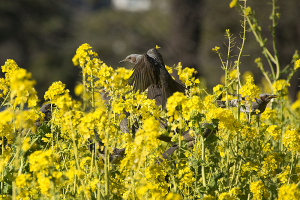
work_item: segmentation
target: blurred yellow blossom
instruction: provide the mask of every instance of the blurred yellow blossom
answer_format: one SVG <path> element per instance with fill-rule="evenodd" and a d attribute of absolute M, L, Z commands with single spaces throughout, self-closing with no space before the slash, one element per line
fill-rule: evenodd
<path fill-rule="evenodd" d="M 237 4 L 237 0 L 232 0 L 229 5 L 230 8 L 232 8 Z"/>
<path fill-rule="evenodd" d="M 283 144 L 289 151 L 296 152 L 300 152 L 300 136 L 299 129 L 293 128 L 289 128 L 283 135 L 283 141 L 282 139 Z"/>
<path fill-rule="evenodd" d="M 260 172 L 259 171 L 259 176 L 265 176 L 263 177 L 270 176 L 274 176 L 276 174 L 275 171 L 279 166 L 279 165 L 282 161 L 282 158 L 275 152 L 270 153 L 272 154 L 267 155 L 263 162 L 262 163 L 263 165 Z"/>
<path fill-rule="evenodd" d="M 223 92 L 224 86 L 220 84 L 216 85 L 218 86 L 213 87 L 213 92 L 218 96 Z"/>
<path fill-rule="evenodd" d="M 179 79 L 187 86 L 191 86 L 195 80 L 195 79 L 194 75 L 198 73 L 197 72 L 194 68 L 190 68 L 186 67 L 183 69 L 182 70 L 182 66 L 180 62 L 179 62 L 177 67 L 178 71 Z"/>
<path fill-rule="evenodd" d="M 284 96 L 288 94 L 288 90 L 287 87 L 291 86 L 290 85 L 290 82 L 289 84 L 286 80 L 282 79 L 279 79 L 281 80 L 277 80 L 274 84 L 273 82 L 272 88 L 273 86 L 273 93 L 276 94 L 280 94 Z"/>
<path fill-rule="evenodd" d="M 216 200 L 216 197 L 213 196 L 209 194 L 210 195 L 208 195 L 204 197 L 203 196 L 203 200 Z"/>
<path fill-rule="evenodd" d="M 29 137 L 26 137 L 23 142 L 22 147 L 22 149 L 25 153 L 30 147 L 30 143 L 29 145 L 30 139 Z"/>
<path fill-rule="evenodd" d="M 281 186 L 278 192 L 278 200 L 296 200 L 300 199 L 300 190 L 297 185 L 293 183 L 289 185 L 287 184 Z"/>
<path fill-rule="evenodd" d="M 76 96 L 80 96 L 83 92 L 83 88 L 84 89 L 82 84 L 79 84 L 75 86 L 74 92 Z"/>
<path fill-rule="evenodd" d="M 280 182 L 284 184 L 287 183 L 288 178 L 290 173 L 290 166 L 286 166 L 285 170 L 280 174 L 277 174 L 277 178 L 281 181 Z"/>
<path fill-rule="evenodd" d="M 299 59 L 295 62 L 294 67 L 295 71 L 296 69 L 300 68 L 300 59 Z"/>
<path fill-rule="evenodd" d="M 266 131 L 269 132 L 272 137 L 273 135 L 274 140 L 277 141 L 280 139 L 281 135 L 281 129 L 276 125 L 272 125 L 268 127 Z"/>
<path fill-rule="evenodd" d="M 291 107 L 292 107 L 293 110 L 299 109 L 300 107 L 300 91 L 298 91 L 297 94 L 297 100 L 293 103 Z"/>
<path fill-rule="evenodd" d="M 212 48 L 213 51 L 218 52 L 220 48 L 221 47 L 215 46 L 216 47 Z"/>
<path fill-rule="evenodd" d="M 267 199 L 269 197 L 269 193 L 265 187 L 265 186 L 262 181 L 258 180 L 260 181 L 257 181 L 251 182 L 250 186 L 250 190 L 252 194 L 253 192 L 253 199 L 255 200 L 259 200 L 263 199 L 263 197 Z"/>
<path fill-rule="evenodd" d="M 180 194 L 175 194 L 171 192 L 166 196 L 166 199 L 164 200 L 182 200 L 183 199 Z"/>
<path fill-rule="evenodd" d="M 51 100 L 49 101 L 54 102 L 62 95 L 69 92 L 69 90 L 67 89 L 65 89 L 65 84 L 64 84 L 60 81 L 56 82 L 54 82 L 49 88 L 46 92 L 44 96 L 45 100 Z"/>
<path fill-rule="evenodd" d="M 28 72 L 24 69 L 20 68 L 13 71 L 10 78 L 11 98 L 14 107 L 18 105 L 23 105 L 28 102 L 28 107 L 31 107 L 36 106 L 38 100 L 37 93 L 33 86 L 37 83 L 33 80 L 31 80 L 31 73 L 26 73 Z"/>
<path fill-rule="evenodd" d="M 16 185 L 18 188 L 22 188 L 27 187 L 30 185 L 31 179 L 32 179 L 31 174 L 21 174 L 17 176 L 16 181 Z"/>
<path fill-rule="evenodd" d="M 254 83 L 254 80 L 252 76 L 250 75 L 249 74 L 246 78 L 246 84 L 242 86 L 242 87 L 239 92 L 240 92 L 240 94 L 244 97 L 249 97 L 253 100 L 255 98 L 259 96 L 260 90 Z M 246 99 L 247 101 L 247 98 Z"/>
<path fill-rule="evenodd" d="M 20 69 L 19 67 L 15 61 L 11 59 L 8 59 L 2 67 L 1 65 L 2 71 L 5 75 L 5 78 L 0 78 L 0 89 L 2 93 L 0 93 L 0 97 L 7 94 L 10 88 L 10 81 L 12 73 L 16 70 Z"/>

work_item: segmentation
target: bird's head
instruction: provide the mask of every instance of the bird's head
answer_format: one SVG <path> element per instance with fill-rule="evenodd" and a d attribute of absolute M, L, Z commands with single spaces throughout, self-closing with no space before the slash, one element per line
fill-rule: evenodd
<path fill-rule="evenodd" d="M 149 55 L 157 54 L 158 52 L 156 48 L 152 48 L 148 50 L 147 53 Z"/>
<path fill-rule="evenodd" d="M 57 106 L 55 104 L 47 103 L 45 104 L 41 107 L 39 111 L 43 112 L 41 113 L 46 113 L 47 111 L 51 111 L 51 105 L 53 109 L 54 108 Z"/>
<path fill-rule="evenodd" d="M 272 99 L 277 97 L 277 95 L 265 94 L 260 94 L 259 97 L 263 102 L 268 102 Z"/>
<path fill-rule="evenodd" d="M 137 63 L 141 55 L 139 54 L 133 54 L 129 55 L 124 59 L 119 62 L 120 63 L 125 62 L 129 62 L 134 64 L 138 64 Z"/>

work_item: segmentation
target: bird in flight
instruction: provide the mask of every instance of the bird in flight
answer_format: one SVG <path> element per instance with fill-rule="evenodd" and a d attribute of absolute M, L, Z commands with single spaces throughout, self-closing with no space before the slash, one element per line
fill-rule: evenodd
<path fill-rule="evenodd" d="M 151 48 L 147 53 L 141 54 L 132 54 L 128 56 L 123 60 L 119 63 L 125 62 L 129 62 L 135 64 L 133 73 L 129 79 L 129 84 L 134 86 L 133 87 L 134 92 L 138 90 L 141 92 L 145 91 L 148 87 L 148 99 L 154 99 L 157 101 L 162 101 L 158 103 L 161 104 L 163 109 L 166 107 L 166 103 L 168 98 L 174 94 L 172 93 L 179 92 L 185 92 L 185 86 L 182 84 L 174 80 L 165 67 L 163 59 L 161 55 L 156 48 Z"/>

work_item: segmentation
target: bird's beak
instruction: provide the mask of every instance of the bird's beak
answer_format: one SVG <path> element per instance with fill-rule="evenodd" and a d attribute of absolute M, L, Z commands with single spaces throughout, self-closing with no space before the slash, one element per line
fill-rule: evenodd
<path fill-rule="evenodd" d="M 125 62 L 125 58 L 124 60 L 122 60 L 118 63 L 122 63 Z"/>
<path fill-rule="evenodd" d="M 279 96 L 275 95 L 270 95 L 269 98 L 272 99 L 273 98 L 277 98 Z"/>

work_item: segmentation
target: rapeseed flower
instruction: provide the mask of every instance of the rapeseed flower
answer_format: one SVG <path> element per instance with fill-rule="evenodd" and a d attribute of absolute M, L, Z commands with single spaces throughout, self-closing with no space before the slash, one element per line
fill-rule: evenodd
<path fill-rule="evenodd" d="M 280 182 L 284 184 L 287 183 L 289 177 L 290 171 L 290 166 L 286 166 L 285 170 L 280 174 L 277 174 L 277 178 L 281 181 Z"/>
<path fill-rule="evenodd" d="M 270 176 L 274 176 L 276 174 L 275 171 L 279 166 L 280 162 L 282 162 L 282 158 L 280 158 L 278 154 L 275 152 L 268 155 L 267 156 L 262 163 L 263 164 L 262 168 L 259 173 L 259 176 L 263 176 L 265 177 Z"/>
<path fill-rule="evenodd" d="M 291 183 L 293 184 L 287 185 L 289 184 L 286 184 L 280 187 L 279 191 L 278 192 L 278 200 L 296 200 L 300 199 L 300 190 L 297 185 L 298 184 Z"/>
<path fill-rule="evenodd" d="M 290 85 L 290 83 L 289 83 L 285 80 L 283 79 L 279 79 L 281 80 L 277 80 L 274 84 L 273 82 L 272 88 L 273 86 L 273 93 L 275 94 L 279 94 L 283 96 L 284 96 L 288 95 L 288 91 L 287 87 L 291 86 Z"/>
<path fill-rule="evenodd" d="M 237 2 L 237 0 L 232 0 L 229 5 L 230 8 L 234 8 L 232 7 L 236 6 Z"/>
<path fill-rule="evenodd" d="M 281 129 L 276 125 L 272 125 L 268 127 L 266 131 L 269 132 L 272 137 L 273 135 L 274 140 L 277 141 L 280 139 L 281 135 Z"/>
<path fill-rule="evenodd" d="M 247 126 L 244 126 L 242 129 L 241 134 L 242 132 L 242 136 L 247 140 L 245 141 L 253 141 L 253 140 L 258 138 L 259 135 L 258 134 L 256 128 Z"/>
<path fill-rule="evenodd" d="M 218 199 L 221 200 L 233 200 L 238 199 L 238 195 L 242 194 L 242 192 L 237 188 L 236 187 L 232 188 L 229 192 L 225 192 L 220 194 Z"/>
<path fill-rule="evenodd" d="M 272 109 L 268 107 L 267 107 L 263 113 L 261 115 L 261 120 L 267 120 L 274 121 L 278 120 L 278 114 L 276 109 Z"/>
<path fill-rule="evenodd" d="M 295 62 L 294 67 L 295 71 L 296 69 L 300 68 L 300 59 L 299 59 Z"/>
<path fill-rule="evenodd" d="M 246 97 L 246 100 L 249 100 L 249 98 L 253 100 L 254 100 L 254 98 L 258 97 L 260 92 L 260 89 L 254 84 L 254 80 L 252 76 L 251 75 L 247 75 L 245 79 L 246 79 L 246 84 L 242 86 L 242 87 L 239 92 L 243 97 Z"/>
<path fill-rule="evenodd" d="M 259 200 L 263 199 L 263 197 L 267 199 L 269 197 L 269 193 L 265 187 L 265 186 L 261 180 L 257 181 L 251 182 L 250 186 L 250 190 L 252 194 L 253 192 L 253 199 L 255 200 Z"/>
<path fill-rule="evenodd" d="M 17 176 L 16 181 L 16 185 L 18 188 L 22 188 L 29 187 L 32 179 L 31 174 L 21 174 Z"/>
<path fill-rule="evenodd" d="M 224 91 L 224 86 L 220 84 L 216 85 L 218 86 L 213 87 L 213 91 L 215 95 L 216 94 L 218 97 L 221 93 L 222 95 L 223 89 Z"/>
<path fill-rule="evenodd" d="M 282 139 L 283 144 L 289 151 L 294 152 L 300 152 L 300 134 L 298 129 L 291 127 L 293 128 L 288 129 L 283 135 L 283 141 Z"/>
<path fill-rule="evenodd" d="M 37 98 L 37 93 L 33 86 L 37 83 L 33 80 L 31 80 L 31 73 L 26 73 L 28 72 L 24 69 L 20 68 L 13 71 L 10 78 L 10 83 L 11 95 L 10 93 L 11 101 L 12 105 L 15 107 L 18 105 L 22 105 L 22 106 L 26 103 L 28 103 L 28 107 L 32 107 L 37 105 L 38 97 Z"/>
<path fill-rule="evenodd" d="M 166 196 L 166 199 L 164 200 L 182 200 L 182 198 L 180 194 L 175 194 L 171 192 Z"/>
<path fill-rule="evenodd" d="M 181 62 L 179 62 L 177 67 L 178 71 L 179 79 L 187 86 L 191 86 L 195 80 L 195 79 L 194 75 L 198 73 L 197 72 L 194 68 L 189 68 L 187 67 L 183 69 L 182 68 Z"/>
<path fill-rule="evenodd" d="M 292 107 L 293 110 L 296 110 L 300 108 L 300 91 L 298 91 L 297 96 L 297 100 L 293 103 L 291 107 Z"/>
<path fill-rule="evenodd" d="M 3 95 L 6 95 L 10 89 L 10 81 L 12 73 L 16 70 L 20 69 L 16 62 L 14 60 L 10 59 L 8 59 L 2 67 L 1 65 L 2 71 L 5 75 L 5 78 L 0 78 L 0 89 L 2 93 L 0 93 L 0 97 L 3 97 Z"/>
<path fill-rule="evenodd" d="M 47 100 L 48 100 L 54 103 L 56 102 L 58 98 L 66 93 L 69 93 L 69 90 L 67 89 L 65 89 L 65 84 L 64 84 L 60 81 L 56 82 L 55 82 L 49 87 L 48 92 L 47 90 L 44 96 L 44 99 Z"/>

